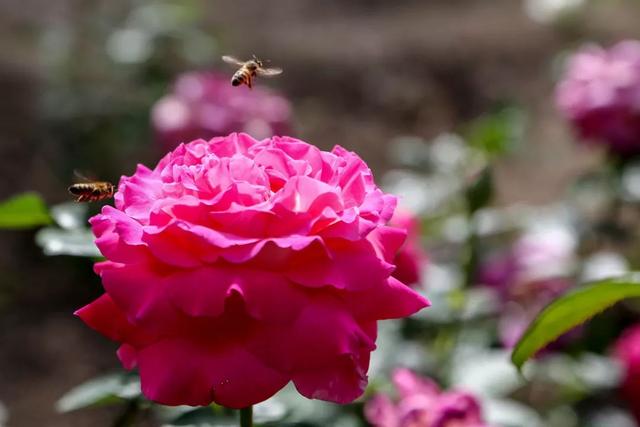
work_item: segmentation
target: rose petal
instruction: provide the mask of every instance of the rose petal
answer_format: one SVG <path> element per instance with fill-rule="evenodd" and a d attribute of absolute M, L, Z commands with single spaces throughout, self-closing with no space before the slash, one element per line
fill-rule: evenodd
<path fill-rule="evenodd" d="M 142 225 L 122 212 L 109 206 L 105 206 L 102 210 L 102 213 L 91 218 L 90 223 L 96 239 L 95 243 L 104 256 L 116 262 L 129 262 L 133 263 L 143 261 L 148 256 L 149 252 L 145 244 L 141 241 L 142 233 Z"/>
<path fill-rule="evenodd" d="M 117 351 L 117 355 L 122 364 L 125 369 L 129 370 L 134 369 L 137 365 L 137 352 L 134 347 L 126 343 L 121 345 Z"/>
<path fill-rule="evenodd" d="M 343 298 L 349 305 L 351 311 L 356 318 L 361 319 L 389 319 L 406 317 L 411 315 L 430 305 L 429 300 L 419 294 L 404 284 L 393 277 L 390 277 L 382 284 L 368 290 L 347 292 L 343 294 Z"/>
<path fill-rule="evenodd" d="M 96 264 L 95 270 L 101 277 L 106 293 L 110 296 L 117 307 L 124 312 L 129 322 L 135 325 L 143 326 L 146 330 L 158 333 L 174 330 L 176 325 L 180 323 L 178 313 L 167 297 L 166 288 L 166 280 L 147 266 L 143 264 L 122 265 L 107 261 Z"/>
<path fill-rule="evenodd" d="M 323 239 L 323 245 L 312 244 L 304 251 L 300 251 L 292 254 L 287 275 L 294 281 L 310 287 L 332 286 L 339 289 L 354 290 L 361 290 L 377 287 L 390 275 L 393 269 L 393 265 L 386 262 L 378 257 L 375 249 L 371 243 L 367 241 L 352 242 L 340 239 Z"/>
<path fill-rule="evenodd" d="M 375 340 L 377 329 L 375 322 L 368 322 L 358 323 L 337 299 L 320 295 L 310 296 L 309 301 L 314 303 L 306 306 L 293 323 L 275 328 L 264 330 L 262 336 L 256 338 L 251 342 L 250 350 L 271 366 L 283 372 L 294 372 L 326 368 L 328 362 L 334 363 L 340 356 L 346 355 L 356 358 L 375 349 Z M 279 346 L 274 346 L 273 342 L 278 342 Z"/>
<path fill-rule="evenodd" d="M 323 368 L 297 372 L 293 377 L 293 381 L 297 390 L 304 396 L 311 399 L 317 399 L 329 401 L 341 404 L 349 403 L 356 399 L 362 395 L 367 385 L 367 372 L 369 360 L 367 352 L 358 362 L 354 361 L 352 357 L 347 355 L 339 356 L 332 365 Z"/>
<path fill-rule="evenodd" d="M 190 405 L 194 406 L 207 405 L 214 401 L 229 408 L 243 408 L 265 400 L 282 388 L 288 381 L 287 377 L 267 367 L 257 358 L 236 345 L 215 347 L 212 343 L 198 342 L 181 338 L 162 340 L 141 350 L 138 355 L 138 360 L 143 394 L 149 399 L 165 405 Z"/>
<path fill-rule="evenodd" d="M 140 345 L 151 340 L 152 336 L 129 322 L 123 312 L 116 306 L 111 298 L 108 294 L 104 294 L 91 303 L 76 311 L 74 314 L 81 318 L 86 324 L 114 341 L 133 343 L 133 344 Z"/>
<path fill-rule="evenodd" d="M 200 269 L 178 272 L 167 278 L 167 289 L 172 303 L 186 314 L 197 317 L 204 316 L 218 317 L 223 313 L 226 301 L 234 293 L 238 294 L 242 299 L 249 314 L 255 318 L 267 322 L 288 324 L 293 321 L 308 302 L 307 298 L 302 291 L 288 282 L 283 276 L 265 271 L 255 271 L 239 268 L 225 267 L 206 267 Z M 273 299 L 272 295 L 279 295 Z"/>

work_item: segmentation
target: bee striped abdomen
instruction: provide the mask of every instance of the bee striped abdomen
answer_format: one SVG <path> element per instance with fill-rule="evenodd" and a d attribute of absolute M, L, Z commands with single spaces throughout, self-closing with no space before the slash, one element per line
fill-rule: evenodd
<path fill-rule="evenodd" d="M 233 76 L 231 82 L 233 86 L 238 86 L 246 82 L 250 77 L 250 72 L 243 67 L 243 68 L 239 69 Z"/>
<path fill-rule="evenodd" d="M 114 185 L 108 182 L 92 182 L 88 183 L 79 183 L 71 185 L 68 189 L 69 192 L 76 197 L 75 201 L 79 202 L 90 201 L 90 202 L 103 200 L 111 197 L 114 195 L 115 189 Z"/>

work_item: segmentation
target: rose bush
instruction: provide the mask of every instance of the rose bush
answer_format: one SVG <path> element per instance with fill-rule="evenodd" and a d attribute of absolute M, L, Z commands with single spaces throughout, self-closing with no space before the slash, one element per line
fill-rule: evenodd
<path fill-rule="evenodd" d="M 338 146 L 328 153 L 304 142 L 287 137 L 256 140 L 245 134 L 233 134 L 208 141 L 200 140 L 181 145 L 163 158 L 153 170 L 140 165 L 132 177 L 121 177 L 114 207 L 108 206 L 90 220 L 98 247 L 107 260 L 95 265 L 106 293 L 76 313 L 90 326 L 121 344 L 117 354 L 126 369 L 139 368 L 143 393 L 151 400 L 168 405 L 206 405 L 213 401 L 229 407 L 240 408 L 265 400 L 291 381 L 303 396 L 346 404 L 361 395 L 366 385 L 370 352 L 375 348 L 377 320 L 407 316 L 427 306 L 429 302 L 392 276 L 394 255 L 405 239 L 406 230 L 387 226 L 396 205 L 396 197 L 383 193 L 375 184 L 370 170 L 357 155 Z"/>
<path fill-rule="evenodd" d="M 228 76 L 212 72 L 189 72 L 178 76 L 171 92 L 156 102 L 151 113 L 152 125 L 158 141 L 165 150 L 174 149 L 177 144 L 200 138 L 209 138 L 220 135 L 225 135 L 238 130 L 248 133 L 257 138 L 269 137 L 275 134 L 287 134 L 290 128 L 291 108 L 288 100 L 274 91 L 258 86 L 251 90 L 244 88 L 240 90 L 231 86 Z"/>
<path fill-rule="evenodd" d="M 607 50 L 596 45 L 590 45 L 579 51 L 570 58 L 565 75 L 558 85 L 556 91 L 556 102 L 560 110 L 573 125 L 582 137 L 607 145 L 612 151 L 623 155 L 640 153 L 640 41 L 626 40 L 619 43 Z"/>

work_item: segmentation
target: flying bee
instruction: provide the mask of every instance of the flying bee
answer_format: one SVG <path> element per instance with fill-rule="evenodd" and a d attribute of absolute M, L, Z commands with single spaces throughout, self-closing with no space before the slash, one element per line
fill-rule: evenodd
<path fill-rule="evenodd" d="M 234 74 L 231 80 L 231 84 L 234 86 L 238 86 L 245 83 L 251 90 L 252 86 L 252 80 L 256 75 L 260 76 L 269 77 L 279 75 L 284 71 L 280 68 L 266 68 L 264 63 L 269 61 L 263 61 L 257 58 L 253 54 L 253 59 L 246 61 L 241 61 L 231 56 L 223 56 L 222 58 L 224 62 L 235 65 L 240 66 L 240 67 Z"/>
<path fill-rule="evenodd" d="M 104 181 L 97 181 L 93 182 L 73 183 L 68 189 L 69 193 L 75 196 L 75 202 L 94 202 L 104 200 L 113 197 L 115 191 L 115 187 L 112 183 Z"/>

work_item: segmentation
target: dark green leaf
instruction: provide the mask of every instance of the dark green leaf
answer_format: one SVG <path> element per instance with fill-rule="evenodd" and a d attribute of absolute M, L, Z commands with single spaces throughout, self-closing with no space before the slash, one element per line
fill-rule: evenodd
<path fill-rule="evenodd" d="M 493 183 L 491 170 L 488 166 L 483 169 L 472 184 L 467 188 L 466 192 L 467 208 L 469 213 L 473 213 L 485 206 L 489 203 L 493 195 Z"/>
<path fill-rule="evenodd" d="M 522 138 L 524 121 L 524 117 L 521 110 L 513 108 L 505 108 L 493 114 L 481 117 L 473 122 L 467 135 L 467 139 L 470 145 L 481 151 L 490 157 L 494 157 L 505 153 L 511 150 Z"/>
<path fill-rule="evenodd" d="M 45 204 L 41 197 L 36 193 L 30 192 L 15 196 L 0 203 L 0 228 L 17 229 L 33 227 L 43 225 L 50 224 L 52 221 Z"/>
<path fill-rule="evenodd" d="M 514 365 L 520 370 L 525 362 L 548 344 L 556 339 L 574 327 L 581 324 L 607 308 L 624 299 L 636 297 L 640 297 L 640 275 L 636 274 L 618 278 L 608 279 L 593 283 L 557 299 L 544 309 L 530 325 L 513 350 L 511 358 Z"/>

